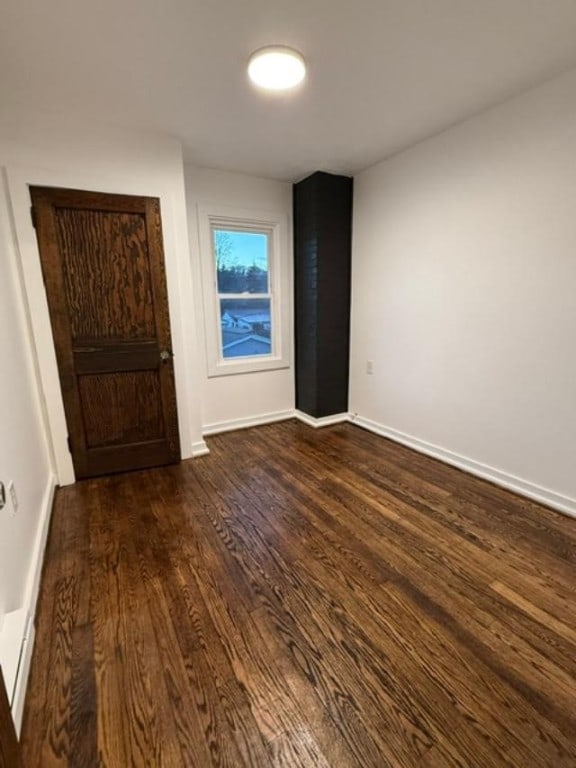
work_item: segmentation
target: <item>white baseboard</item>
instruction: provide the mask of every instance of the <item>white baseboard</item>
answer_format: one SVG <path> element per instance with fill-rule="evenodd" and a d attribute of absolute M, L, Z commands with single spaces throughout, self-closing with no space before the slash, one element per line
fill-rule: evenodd
<path fill-rule="evenodd" d="M 194 458 L 209 454 L 210 452 L 208 447 L 204 440 L 196 442 L 191 445 L 191 454 L 193 458 Z"/>
<path fill-rule="evenodd" d="M 320 428 L 340 423 L 349 421 L 349 413 L 344 413 L 336 414 L 324 417 L 315 418 L 301 411 L 296 410 L 293 415 L 302 422 L 314 428 Z"/>
<path fill-rule="evenodd" d="M 21 661 L 22 643 L 27 634 L 28 613 L 25 607 L 3 614 L 0 630 L 0 657 L 4 682 L 9 702 L 12 706 L 15 696 L 16 684 Z"/>
<path fill-rule="evenodd" d="M 294 409 L 286 410 L 267 413 L 256 416 L 212 423 L 204 425 L 203 430 L 203 435 L 212 435 L 224 432 L 253 427 L 286 420 L 295 417 Z"/>
<path fill-rule="evenodd" d="M 25 617 L 22 623 L 22 634 L 19 644 L 19 661 L 11 706 L 13 718 L 18 735 L 21 728 L 25 697 L 29 674 L 35 635 L 35 628 L 34 623 L 44 559 L 56 485 L 56 479 L 52 474 L 47 484 L 42 503 L 41 515 L 33 551 L 32 565 L 27 584 L 25 605 L 21 610 Z"/>
<path fill-rule="evenodd" d="M 353 414 L 350 418 L 351 422 L 370 431 L 440 460 L 493 483 L 572 517 L 576 517 L 576 500 L 556 492 L 479 462 L 378 423 L 366 418 Z"/>
<path fill-rule="evenodd" d="M 27 621 L 22 641 L 16 685 L 12 706 L 12 715 L 17 735 L 20 736 L 21 729 L 24 711 L 25 698 L 29 677 L 35 638 L 35 631 L 34 618 L 30 613 L 26 613 Z"/>

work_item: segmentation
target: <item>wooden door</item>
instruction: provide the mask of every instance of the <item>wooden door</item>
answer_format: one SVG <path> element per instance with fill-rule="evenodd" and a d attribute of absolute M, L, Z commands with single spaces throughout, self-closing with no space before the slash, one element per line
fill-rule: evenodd
<path fill-rule="evenodd" d="M 32 210 L 40 252 L 75 472 L 80 478 L 172 463 L 180 459 L 177 415 L 159 201 L 155 198 L 106 194 L 60 189 L 32 187 Z"/>

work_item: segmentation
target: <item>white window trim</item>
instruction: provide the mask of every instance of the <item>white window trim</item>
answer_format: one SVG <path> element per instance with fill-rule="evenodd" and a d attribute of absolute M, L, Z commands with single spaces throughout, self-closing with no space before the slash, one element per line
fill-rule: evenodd
<path fill-rule="evenodd" d="M 214 377 L 288 368 L 290 364 L 290 287 L 288 221 L 287 216 L 283 214 L 224 206 L 198 205 L 198 222 L 204 306 L 204 316 L 208 377 Z M 221 347 L 221 333 L 216 268 L 213 250 L 212 231 L 214 227 L 244 230 L 264 231 L 269 234 L 269 294 L 274 298 L 271 303 L 272 355 L 223 359 Z"/>

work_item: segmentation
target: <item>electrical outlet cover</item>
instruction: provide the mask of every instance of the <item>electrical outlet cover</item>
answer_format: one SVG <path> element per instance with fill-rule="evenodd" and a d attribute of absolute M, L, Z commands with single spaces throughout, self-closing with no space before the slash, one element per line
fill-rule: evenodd
<path fill-rule="evenodd" d="M 8 486 L 8 491 L 11 499 L 12 505 L 12 515 L 15 515 L 18 510 L 19 504 L 14 483 L 15 482 L 11 481 Z"/>

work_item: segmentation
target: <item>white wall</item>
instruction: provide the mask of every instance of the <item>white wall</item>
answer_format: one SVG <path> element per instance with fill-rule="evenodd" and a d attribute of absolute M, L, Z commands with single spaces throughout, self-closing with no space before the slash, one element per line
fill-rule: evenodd
<path fill-rule="evenodd" d="M 0 480 L 7 486 L 10 480 L 14 482 L 19 504 L 18 512 L 12 517 L 10 503 L 0 513 L 0 615 L 20 608 L 25 603 L 27 582 L 30 571 L 37 531 L 40 524 L 44 498 L 52 479 L 48 446 L 45 436 L 30 342 L 10 224 L 8 220 L 4 188 L 0 183 L 0 359 L 1 363 L 0 386 Z"/>
<path fill-rule="evenodd" d="M 181 144 L 174 139 L 157 135 L 77 123 L 71 118 L 64 123 L 46 115 L 19 114 L 4 121 L 0 135 L 0 164 L 6 167 L 11 201 L 42 380 L 59 480 L 64 483 L 73 481 L 73 471 L 66 443 L 66 426 L 35 234 L 30 221 L 28 184 L 60 186 L 106 192 L 155 196 L 160 197 L 173 343 L 182 453 L 185 458 L 203 449 L 200 422 L 199 383 L 195 373 L 197 330 L 190 300 L 193 290 L 189 251 Z"/>
<path fill-rule="evenodd" d="M 7 505 L 0 512 L 0 663 L 10 700 L 14 702 L 13 711 L 16 728 L 20 727 L 24 697 L 23 693 L 29 667 L 30 654 L 24 652 L 19 666 L 23 646 L 31 649 L 33 629 L 28 628 L 28 616 L 34 613 L 39 583 L 41 565 L 55 481 L 33 354 L 28 318 L 23 297 L 21 275 L 15 247 L 4 181 L 0 174 L 0 371 L 0 478 L 7 490 L 10 482 L 14 484 L 18 506 L 16 510 L 7 492 Z"/>
<path fill-rule="evenodd" d="M 285 369 L 208 378 L 205 345 L 201 343 L 198 363 L 202 376 L 202 423 L 207 432 L 284 415 L 294 408 L 294 384 L 293 355 L 290 351 L 290 367 Z M 197 204 L 212 204 L 279 213 L 289 217 L 291 233 L 292 211 L 292 188 L 290 184 L 238 174 L 187 166 L 185 172 L 191 252 L 195 275 L 199 276 L 201 268 L 198 233 Z M 203 307 L 201 291 L 197 290 L 195 299 L 199 327 L 203 329 Z M 288 260 L 292 275 L 292 243 L 291 234 L 289 252 L 283 256 Z M 292 302 L 293 291 L 291 285 L 289 295 Z M 194 281 L 200 287 L 200 279 Z"/>
<path fill-rule="evenodd" d="M 576 511 L 576 70 L 481 115 L 361 173 L 355 180 L 351 380 L 351 410 L 367 421 L 367 425 L 403 439 L 416 438 L 420 446 L 571 511 Z M 374 375 L 366 374 L 366 360 L 374 361 Z"/>

